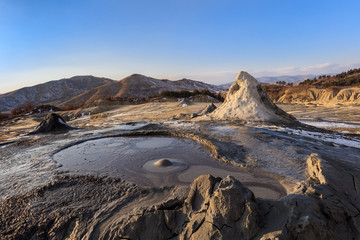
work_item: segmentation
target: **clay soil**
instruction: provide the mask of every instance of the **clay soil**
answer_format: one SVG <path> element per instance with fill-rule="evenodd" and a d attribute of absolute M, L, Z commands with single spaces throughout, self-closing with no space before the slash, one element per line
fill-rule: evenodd
<path fill-rule="evenodd" d="M 125 176 L 108 176 L 96 173 L 86 173 L 65 169 L 53 159 L 53 155 L 63 149 L 87 141 L 109 137 L 144 136 L 164 136 L 190 139 L 199 143 L 216 161 L 226 164 L 239 174 L 238 180 L 246 187 L 246 181 L 255 193 L 255 199 L 246 189 L 246 202 L 253 204 L 249 216 L 258 213 L 253 223 L 259 226 L 251 228 L 251 233 L 243 233 L 250 238 L 259 239 L 263 236 L 271 238 L 280 237 L 306 239 L 315 239 L 321 235 L 311 235 L 315 230 L 309 227 L 325 224 L 335 229 L 337 225 L 343 233 L 342 237 L 359 237 L 356 232 L 359 226 L 359 166 L 355 164 L 360 152 L 360 148 L 335 145 L 324 141 L 315 141 L 308 138 L 247 125 L 242 122 L 206 121 L 202 123 L 190 118 L 190 114 L 200 112 L 209 104 L 205 103 L 196 103 L 180 106 L 178 102 L 117 106 L 101 110 L 96 107 L 59 113 L 70 125 L 79 129 L 62 133 L 44 134 L 30 136 L 24 135 L 36 127 L 45 115 L 35 115 L 23 116 L 4 123 L 0 127 L 0 166 L 2 170 L 0 177 L 0 239 L 108 239 L 131 238 L 125 234 L 145 231 L 145 227 L 155 222 L 164 232 L 169 231 L 172 238 L 192 238 L 184 231 L 196 231 L 203 223 L 194 218 L 202 214 L 199 209 L 192 213 L 192 227 L 171 226 L 164 223 L 171 220 L 170 211 L 177 214 L 186 212 L 187 196 L 196 195 L 196 189 L 190 189 L 188 185 L 176 185 L 148 186 L 135 183 Z M 278 104 L 282 109 L 298 118 L 305 119 L 329 119 L 335 121 L 359 123 L 360 106 L 327 107 L 310 105 Z M 329 178 L 325 173 L 318 173 L 323 166 L 310 168 L 311 160 L 306 168 L 306 160 L 314 151 L 329 162 L 329 166 L 336 166 Z M 178 175 L 178 179 L 195 179 L 198 175 L 208 173 L 206 167 L 192 166 L 188 171 Z M 336 176 L 349 182 L 348 186 L 342 190 L 340 184 L 332 188 L 327 187 Z M 223 230 L 212 225 L 212 231 L 217 231 L 222 236 L 227 236 Z M 348 158 L 348 163 L 336 164 L 341 156 Z M 360 129 L 355 128 L 350 131 L 356 140 Z M 348 194 L 345 203 L 338 195 Z M 330 223 L 320 222 L 327 218 L 335 220 Z M 216 195 L 211 195 L 208 201 L 215 201 Z M 297 131 L 316 131 L 311 128 Z M 219 169 L 219 177 L 225 178 Z M 315 175 L 309 181 L 309 174 Z M 321 128 L 317 134 L 323 134 Z M 208 207 L 207 202 L 202 205 Z M 323 235 L 327 237 L 336 235 Z"/>

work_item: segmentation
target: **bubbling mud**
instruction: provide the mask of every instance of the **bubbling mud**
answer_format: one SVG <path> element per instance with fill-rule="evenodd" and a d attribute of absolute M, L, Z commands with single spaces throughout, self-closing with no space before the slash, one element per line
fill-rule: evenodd
<path fill-rule="evenodd" d="M 151 160 L 145 163 L 143 166 L 144 169 L 150 172 L 157 172 L 162 173 L 169 172 L 180 172 L 188 167 L 188 164 L 178 159 L 174 159 L 162 158 L 163 159 L 159 159 Z"/>
<path fill-rule="evenodd" d="M 173 165 L 173 162 L 169 161 L 171 160 L 165 159 L 161 159 L 154 162 L 154 164 L 155 166 L 160 167 L 167 167 Z"/>
<path fill-rule="evenodd" d="M 80 174 L 92 174 L 106 176 L 120 177 L 128 181 L 144 186 L 159 187 L 164 186 L 183 185 L 187 185 L 192 182 L 195 178 L 202 174 L 207 173 L 220 177 L 225 177 L 231 175 L 253 190 L 256 196 L 260 197 L 276 199 L 284 196 L 286 192 L 283 186 L 277 181 L 266 176 L 258 175 L 247 172 L 240 168 L 220 162 L 212 158 L 207 150 L 199 143 L 189 139 L 170 137 L 107 137 L 99 139 L 90 140 L 70 146 L 54 154 L 52 159 L 61 164 L 60 170 L 66 170 L 71 173 Z"/>

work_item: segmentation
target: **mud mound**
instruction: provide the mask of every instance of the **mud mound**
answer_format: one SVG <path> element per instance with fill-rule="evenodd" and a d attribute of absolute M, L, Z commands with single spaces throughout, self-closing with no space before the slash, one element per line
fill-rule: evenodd
<path fill-rule="evenodd" d="M 45 133 L 52 132 L 67 131 L 75 128 L 71 127 L 73 126 L 68 125 L 62 117 L 54 113 L 50 113 L 52 114 L 48 114 L 42 122 L 38 125 L 34 131 L 29 134 Z"/>
<path fill-rule="evenodd" d="M 359 198 L 360 174 L 358 170 L 342 163 L 328 161 L 313 153 L 307 160 L 308 179 L 300 183 L 295 192 L 278 200 L 255 198 L 252 192 L 233 177 L 228 176 L 222 179 L 207 175 L 203 175 L 194 180 L 188 193 L 184 189 L 170 188 L 142 188 L 117 179 L 86 176 L 82 177 L 63 176 L 44 186 L 35 189 L 24 195 L 12 197 L 1 202 L 0 227 L 0 239 L 311 239 L 360 239 L 360 203 Z"/>
<path fill-rule="evenodd" d="M 181 107 L 186 107 L 192 103 L 188 100 L 185 99 L 181 101 L 178 106 Z"/>
<path fill-rule="evenodd" d="M 105 206 L 110 203 L 124 205 L 128 203 L 130 199 L 136 198 L 140 194 L 144 199 L 149 194 L 149 190 L 143 190 L 117 179 L 105 178 L 97 178 L 89 176 L 75 177 L 65 176 L 61 176 L 45 186 L 40 187 L 24 195 L 13 197 L 1 202 L 0 227 L 0 239 L 84 239 L 86 235 L 97 235 L 89 230 L 88 226 L 91 222 L 102 221 L 101 216 L 96 215 L 97 212 L 107 212 Z M 93 239 L 100 239 L 95 236 Z"/>
<path fill-rule="evenodd" d="M 242 70 L 238 75 L 234 84 L 230 88 L 225 101 L 222 105 L 209 115 L 211 119 L 218 120 L 240 120 L 261 122 L 284 123 L 293 123 L 297 122 L 296 118 L 288 114 L 276 106 L 269 98 L 256 79 L 246 72 Z"/>
<path fill-rule="evenodd" d="M 257 208 L 253 193 L 234 178 L 229 176 L 221 180 L 210 175 L 203 175 L 195 179 L 191 186 L 189 193 L 185 202 L 175 199 L 171 199 L 158 206 L 153 209 L 148 209 L 140 214 L 130 216 L 121 220 L 116 227 L 118 236 L 123 239 L 169 239 L 176 236 L 179 239 L 249 239 L 255 236 L 258 229 L 257 224 Z M 158 226 L 155 230 L 153 226 Z"/>
<path fill-rule="evenodd" d="M 170 160 L 166 159 L 161 159 L 157 161 L 153 164 L 156 166 L 160 167 L 164 167 L 171 166 L 173 164 Z"/>
<path fill-rule="evenodd" d="M 128 239 L 255 239 L 358 239 L 360 227 L 360 205 L 358 187 L 360 183 L 359 172 L 353 171 L 347 167 L 334 165 L 321 158 L 316 154 L 312 154 L 307 161 L 307 171 L 309 178 L 301 183 L 295 193 L 276 201 L 259 198 L 255 199 L 252 192 L 231 176 L 222 179 L 213 177 L 209 175 L 203 175 L 194 180 L 186 199 L 182 201 L 175 198 L 168 200 L 159 205 L 146 209 L 124 218 L 112 227 L 111 231 L 117 230 L 117 237 Z M 337 179 L 342 179 L 341 184 Z M 153 226 L 158 226 L 155 230 Z"/>
<path fill-rule="evenodd" d="M 349 88 L 332 88 L 322 89 L 314 87 L 294 87 L 286 90 L 282 96 L 278 100 L 278 102 L 289 103 L 306 103 L 323 104 L 329 106 L 340 104 L 360 104 L 360 88 L 355 87 Z"/>
<path fill-rule="evenodd" d="M 213 103 L 209 105 L 202 110 L 199 114 L 200 115 L 205 115 L 211 113 L 215 110 L 216 110 L 217 107 L 213 104 Z"/>

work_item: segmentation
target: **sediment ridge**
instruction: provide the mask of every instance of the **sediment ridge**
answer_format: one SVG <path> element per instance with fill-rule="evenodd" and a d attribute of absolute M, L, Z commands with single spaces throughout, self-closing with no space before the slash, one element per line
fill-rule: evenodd
<path fill-rule="evenodd" d="M 303 87 L 302 87 L 292 87 L 284 91 L 284 93 L 279 96 L 273 96 L 272 99 L 274 102 L 285 103 L 294 103 L 299 104 L 309 103 L 326 105 L 347 104 L 360 104 L 360 88 L 356 87 L 346 88 L 338 88 L 334 87 L 330 88 Z"/>
<path fill-rule="evenodd" d="M 359 171 L 326 160 L 313 153 L 306 162 L 308 178 L 299 184 L 294 192 L 278 200 L 255 198 L 253 193 L 233 177 L 217 178 L 210 175 L 202 175 L 193 181 L 189 189 L 174 187 L 155 189 L 142 188 L 117 179 L 90 177 L 61 177 L 46 185 L 21 196 L 14 196 L 2 202 L 0 222 L 1 223 L 0 234 L 9 239 L 24 236 L 40 238 L 49 236 L 53 239 L 201 239 L 346 239 L 358 239 L 360 226 L 360 207 L 359 194 L 360 180 Z M 62 194 L 66 190 L 75 194 Z"/>

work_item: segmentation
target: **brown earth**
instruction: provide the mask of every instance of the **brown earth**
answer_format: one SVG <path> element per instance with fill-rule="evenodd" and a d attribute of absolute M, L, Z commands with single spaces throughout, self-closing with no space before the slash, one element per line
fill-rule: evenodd
<path fill-rule="evenodd" d="M 1 161 L 3 172 L 1 176 L 2 187 L 12 194 L 2 195 L 0 206 L 0 235 L 2 239 L 145 239 L 341 239 L 360 239 L 360 170 L 355 166 L 314 154 L 308 157 L 306 164 L 307 179 L 297 183 L 296 189 L 287 188 L 289 194 L 278 200 L 255 198 L 253 192 L 242 183 L 231 177 L 216 178 L 209 175 L 200 176 L 191 184 L 190 188 L 178 187 L 148 188 L 132 184 L 120 178 L 92 176 L 80 176 L 73 173 L 59 172 L 53 162 L 48 160 L 50 154 L 64 145 L 67 141 L 78 141 L 97 135 L 96 131 L 118 126 L 129 121 L 153 122 L 161 126 L 179 113 L 189 114 L 203 110 L 207 103 L 198 103 L 180 107 L 178 102 L 170 103 L 151 103 L 136 105 L 113 106 L 109 109 L 96 107 L 61 113 L 70 119 L 69 124 L 75 127 L 83 127 L 88 129 L 84 134 L 77 132 L 60 135 L 43 135 L 28 139 L 19 135 L 28 132 L 42 120 L 41 115 L 23 116 L 1 126 Z M 234 142 L 229 142 L 233 133 L 215 138 L 216 132 L 213 138 L 201 140 L 205 146 L 207 141 L 216 142 L 214 157 L 237 166 L 246 149 Z M 330 117 L 337 113 L 344 118 L 351 119 L 353 111 L 360 112 L 359 106 L 336 108 L 287 104 L 283 104 L 284 110 L 296 116 L 305 116 L 304 110 L 313 116 L 323 116 Z M 187 122 L 178 122 L 199 142 L 198 133 L 204 131 L 212 131 L 212 126 L 205 123 L 197 125 Z M 279 141 L 278 137 L 267 138 L 255 132 L 254 136 L 260 141 L 265 141 L 268 147 L 271 141 Z M 20 172 L 20 177 L 16 178 L 5 166 Z M 110 129 L 101 136 L 114 135 L 117 131 Z M 224 127 L 224 122 L 212 122 L 214 126 Z M 243 141 L 250 136 L 238 134 L 238 138 Z M 243 127 L 239 126 L 239 132 L 245 131 Z M 171 122 L 171 126 L 176 126 L 177 122 Z M 31 163 L 28 168 L 24 161 Z M 18 139 L 8 139 L 18 135 Z"/>
<path fill-rule="evenodd" d="M 94 127 L 105 120 L 109 122 L 118 121 L 151 121 L 165 119 L 169 120 L 181 113 L 185 116 L 195 112 L 200 112 L 208 106 L 208 103 L 196 103 L 188 105 L 184 107 L 180 107 L 178 102 L 162 102 L 160 103 L 148 103 L 136 105 L 115 105 L 104 103 L 96 107 L 92 107 L 70 111 L 56 112 L 61 116 L 72 126 L 80 128 L 85 127 Z M 326 119 L 333 118 L 346 122 L 359 122 L 360 116 L 360 106 L 347 104 L 343 105 L 331 106 L 316 104 L 302 104 L 276 103 L 280 108 L 293 115 L 297 118 L 306 118 L 315 120 L 318 118 Z M 10 120 L 4 121 L 0 126 L 1 135 L 0 136 L 0 141 L 13 137 L 19 136 L 21 134 L 25 134 L 31 131 L 42 121 L 46 114 L 40 114 L 38 115 L 20 116 Z M 355 133 L 360 133 L 360 126 L 359 128 L 347 129 Z M 214 105 L 220 106 L 219 102 Z M 340 130 L 338 129 L 330 129 L 333 130 Z M 114 103 L 112 100 L 110 103 Z"/>
<path fill-rule="evenodd" d="M 329 106 L 333 106 L 339 104 L 346 105 L 360 105 L 360 88 L 355 86 L 353 87 L 333 87 L 323 88 L 316 86 L 292 86 L 294 87 L 269 84 L 262 86 L 271 99 L 273 101 L 277 103 L 284 103 L 305 104 L 309 103 L 314 104 L 319 104 Z"/>
<path fill-rule="evenodd" d="M 308 178 L 299 184 L 295 192 L 279 200 L 256 199 L 251 191 L 233 177 L 215 178 L 209 175 L 203 175 L 194 180 L 189 191 L 181 188 L 147 189 L 132 185 L 120 180 L 108 178 L 80 177 L 61 177 L 24 195 L 15 196 L 1 202 L 0 233 L 3 239 L 81 239 L 227 239 L 358 239 L 360 226 L 360 197 L 358 189 L 360 185 L 359 170 L 325 160 L 314 154 L 307 159 L 307 168 Z M 338 179 L 342 179 L 340 184 Z"/>
<path fill-rule="evenodd" d="M 166 90 L 175 91 L 179 91 L 184 90 L 191 91 L 195 89 L 200 90 L 207 89 L 212 91 L 216 91 L 222 89 L 214 85 L 187 79 L 185 79 L 174 81 L 163 79 L 162 80 L 144 76 L 139 74 L 133 74 L 119 81 L 115 81 L 107 83 L 99 87 L 91 89 L 61 103 L 60 105 L 63 106 L 74 104 L 83 103 L 87 105 L 99 99 L 111 98 L 118 99 L 122 99 L 126 100 L 136 98 L 142 99 L 148 97 L 153 96 L 162 92 Z"/>

